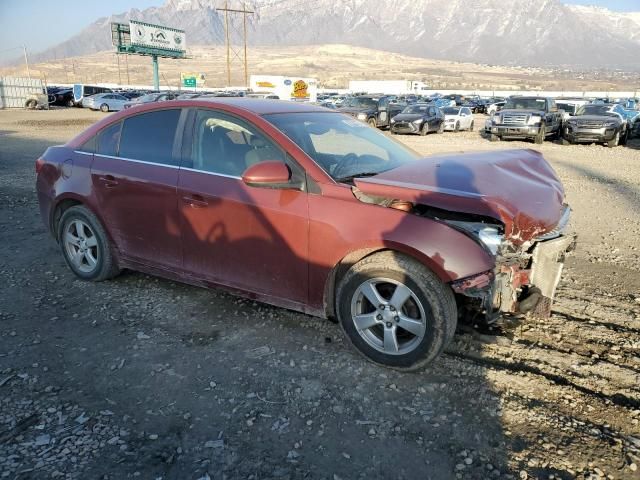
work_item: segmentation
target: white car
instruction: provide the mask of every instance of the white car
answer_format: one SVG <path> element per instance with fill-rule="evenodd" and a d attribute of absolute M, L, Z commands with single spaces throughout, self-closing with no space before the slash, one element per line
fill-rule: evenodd
<path fill-rule="evenodd" d="M 453 131 L 467 130 L 472 131 L 474 127 L 474 118 L 471 109 L 467 107 L 446 107 L 441 109 L 445 117 L 444 124 L 444 130 Z"/>
<path fill-rule="evenodd" d="M 506 103 L 506 101 L 499 101 L 501 102 L 496 102 L 491 104 L 488 106 L 486 111 L 487 115 L 492 116 L 503 107 Z"/>
<path fill-rule="evenodd" d="M 125 97 L 115 93 L 104 93 L 82 98 L 82 106 L 85 108 L 89 108 L 92 110 L 100 110 L 104 112 L 115 111 L 119 111 L 124 109 L 124 104 L 130 101 Z"/>

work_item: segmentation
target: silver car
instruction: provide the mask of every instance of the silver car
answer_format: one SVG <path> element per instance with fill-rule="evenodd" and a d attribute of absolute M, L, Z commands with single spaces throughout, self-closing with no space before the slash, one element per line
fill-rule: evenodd
<path fill-rule="evenodd" d="M 82 106 L 85 108 L 89 108 L 92 110 L 100 110 L 104 112 L 115 111 L 119 111 L 124 109 L 124 104 L 130 101 L 125 97 L 115 93 L 105 93 L 101 94 L 97 94 L 89 97 L 84 97 L 82 101 Z"/>

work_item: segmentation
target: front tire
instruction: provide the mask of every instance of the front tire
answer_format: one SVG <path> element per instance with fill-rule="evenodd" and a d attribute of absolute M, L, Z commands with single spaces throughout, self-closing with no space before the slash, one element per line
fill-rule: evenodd
<path fill-rule="evenodd" d="M 490 141 L 493 142 L 497 142 L 501 140 L 502 139 L 498 136 L 494 134 L 491 134 L 490 137 Z"/>
<path fill-rule="evenodd" d="M 612 148 L 617 147 L 620 143 L 620 132 L 617 132 L 613 139 L 607 142 L 607 146 L 610 148 Z"/>
<path fill-rule="evenodd" d="M 444 132 L 444 122 L 440 122 L 436 133 L 439 134 L 443 134 Z"/>
<path fill-rule="evenodd" d="M 84 280 L 93 281 L 101 281 L 117 276 L 120 271 L 111 252 L 110 243 L 105 231 L 96 216 L 84 206 L 73 206 L 66 210 L 63 214 L 58 225 L 57 237 L 65 259 L 69 267 L 75 275 Z"/>
<path fill-rule="evenodd" d="M 470 125 L 469 130 L 470 132 L 474 131 L 474 121 L 472 121 Z"/>
<path fill-rule="evenodd" d="M 460 131 L 460 124 L 458 121 L 455 126 L 455 128 L 454 132 L 456 132 L 456 133 Z"/>
<path fill-rule="evenodd" d="M 546 136 L 546 128 L 544 124 L 541 124 L 539 131 L 539 132 L 534 139 L 534 143 L 537 144 L 543 144 Z"/>
<path fill-rule="evenodd" d="M 109 106 L 107 104 L 103 104 L 100 106 L 100 110 L 105 113 L 109 112 Z"/>
<path fill-rule="evenodd" d="M 428 122 L 425 122 L 422 126 L 419 132 L 419 133 L 421 136 L 425 136 L 427 135 L 429 131 L 429 127 Z"/>
<path fill-rule="evenodd" d="M 339 283 L 336 298 L 336 309 L 342 329 L 354 347 L 363 355 L 375 363 L 398 370 L 413 371 L 424 367 L 438 356 L 453 338 L 457 321 L 457 310 L 453 292 L 432 272 L 415 260 L 395 252 L 387 251 L 371 255 L 353 266 Z"/>

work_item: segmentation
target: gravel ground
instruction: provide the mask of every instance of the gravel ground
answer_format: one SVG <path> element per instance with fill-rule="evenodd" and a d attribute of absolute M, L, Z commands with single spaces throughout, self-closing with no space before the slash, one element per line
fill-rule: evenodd
<path fill-rule="evenodd" d="M 488 334 L 462 326 L 449 350 L 425 372 L 406 375 L 372 366 L 349 348 L 335 323 L 237 298 L 218 290 L 209 291 L 131 272 L 111 281 L 93 285 L 74 279 L 40 220 L 34 190 L 34 161 L 49 145 L 62 143 L 100 117 L 101 113 L 65 109 L 50 111 L 0 111 L 0 479 L 126 479 L 355 479 L 359 478 L 410 479 L 636 479 L 640 477 L 640 268 L 638 236 L 640 232 L 640 140 L 626 147 L 537 145 L 521 142 L 490 143 L 477 132 L 398 138 L 424 154 L 508 148 L 540 148 L 561 176 L 574 211 L 572 226 L 580 236 L 579 248 L 567 264 L 551 319 L 526 323 Z"/>

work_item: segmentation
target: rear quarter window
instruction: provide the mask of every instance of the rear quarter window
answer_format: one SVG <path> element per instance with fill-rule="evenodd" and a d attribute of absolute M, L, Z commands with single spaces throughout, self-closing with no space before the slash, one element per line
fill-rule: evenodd
<path fill-rule="evenodd" d="M 169 165 L 178 164 L 172 158 L 172 151 L 179 118 L 181 113 L 180 109 L 169 109 L 150 112 L 133 116 L 124 120 L 120 140 L 119 156 L 125 158 Z"/>
<path fill-rule="evenodd" d="M 122 122 L 119 122 L 106 128 L 97 135 L 96 148 L 96 153 L 101 155 L 114 156 L 118 155 L 118 148 L 120 137 Z"/>

